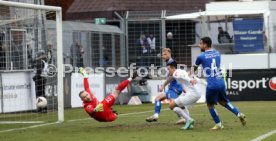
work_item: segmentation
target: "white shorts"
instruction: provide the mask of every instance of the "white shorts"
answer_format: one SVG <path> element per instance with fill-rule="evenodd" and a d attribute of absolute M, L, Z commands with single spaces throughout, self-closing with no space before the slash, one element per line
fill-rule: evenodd
<path fill-rule="evenodd" d="M 177 98 L 173 101 L 175 102 L 177 106 L 182 107 L 188 106 L 193 104 L 197 102 L 200 98 L 202 96 L 191 95 L 193 94 L 185 93 L 187 94 L 182 94 Z"/>

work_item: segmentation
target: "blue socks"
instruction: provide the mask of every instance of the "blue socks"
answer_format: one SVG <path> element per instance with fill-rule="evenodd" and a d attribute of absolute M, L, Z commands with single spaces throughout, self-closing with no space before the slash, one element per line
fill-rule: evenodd
<path fill-rule="evenodd" d="M 219 124 L 220 122 L 220 120 L 215 108 L 213 107 L 208 109 L 210 110 L 209 111 L 212 117 L 216 124 Z M 225 108 L 226 108 L 237 116 L 239 116 L 240 111 L 229 102 L 225 104 Z"/>
<path fill-rule="evenodd" d="M 161 109 L 162 105 L 160 101 L 155 101 L 155 114 L 158 114 L 159 116 Z"/>
<path fill-rule="evenodd" d="M 209 111 L 212 117 L 216 124 L 220 123 L 220 120 L 215 109 L 216 108 L 209 108 Z"/>
<path fill-rule="evenodd" d="M 240 111 L 229 102 L 225 105 L 225 109 L 226 108 L 237 116 L 238 116 L 238 115 Z"/>

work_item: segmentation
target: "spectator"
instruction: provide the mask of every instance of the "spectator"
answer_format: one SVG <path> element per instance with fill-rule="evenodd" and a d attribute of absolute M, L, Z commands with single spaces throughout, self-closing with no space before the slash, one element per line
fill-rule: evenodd
<path fill-rule="evenodd" d="M 6 58 L 5 60 L 6 56 L 5 53 L 6 55 L 4 40 L 5 36 L 4 32 L 1 32 L 0 35 L 0 70 L 5 70 L 6 68 Z"/>
<path fill-rule="evenodd" d="M 168 32 L 167 35 L 166 47 L 170 49 L 172 52 L 173 50 L 173 45 L 174 47 L 173 42 L 173 36 L 172 32 Z"/>
<path fill-rule="evenodd" d="M 143 54 L 147 53 L 148 52 L 147 47 L 148 45 L 145 34 L 141 34 L 139 39 L 138 39 L 137 43 L 139 46 L 142 53 Z"/>
<path fill-rule="evenodd" d="M 12 32 L 11 33 L 11 54 L 10 52 L 11 60 L 11 69 L 14 70 L 18 70 L 27 69 L 24 67 L 28 67 L 25 65 L 26 63 L 24 59 L 24 57 L 25 56 L 21 55 L 25 53 L 23 49 L 24 49 L 23 36 L 24 36 L 22 32 L 20 31 L 14 31 Z"/>
<path fill-rule="evenodd" d="M 99 66 L 102 67 L 107 67 L 108 65 L 108 60 L 109 60 L 107 55 L 103 55 L 102 59 L 101 57 L 99 61 Z"/>
<path fill-rule="evenodd" d="M 147 62 L 147 58 L 144 56 L 147 56 L 148 51 L 147 46 L 148 48 L 148 44 L 145 34 L 141 34 L 139 40 L 138 38 L 137 45 L 138 43 L 140 54 L 141 52 L 140 66 L 146 66 Z"/>
<path fill-rule="evenodd" d="M 33 35 L 29 32 L 28 34 L 27 32 L 25 39 L 26 37 L 26 43 L 25 41 L 27 48 L 27 68 L 29 69 L 33 69 L 34 67 L 35 61 L 34 46 L 34 40 L 33 42 L 34 38 Z"/>
<path fill-rule="evenodd" d="M 53 45 L 50 43 L 48 43 L 47 46 L 48 47 L 47 52 L 47 58 L 48 64 L 52 64 L 53 62 Z"/>
<path fill-rule="evenodd" d="M 30 44 L 27 44 L 27 55 L 28 65 L 28 69 L 32 69 L 33 67 L 33 57 L 32 56 L 33 50 Z"/>
<path fill-rule="evenodd" d="M 83 64 L 83 56 L 84 52 L 83 47 L 78 41 L 74 41 L 76 42 L 71 45 L 71 50 L 70 48 L 71 52 L 71 64 L 74 66 L 81 67 L 85 66 Z"/>
<path fill-rule="evenodd" d="M 154 53 L 156 48 L 156 39 L 152 33 L 150 33 L 148 39 L 147 37 L 147 41 L 149 45 L 150 49 L 150 53 Z"/>
<path fill-rule="evenodd" d="M 218 27 L 219 34 L 218 35 L 218 42 L 221 43 L 231 43 L 232 41 L 230 40 L 232 40 L 228 32 L 223 30 L 222 27 Z"/>
<path fill-rule="evenodd" d="M 172 55 L 172 57 L 176 59 L 176 57 L 177 59 L 176 54 L 178 54 L 178 52 L 176 52 L 176 48 L 174 42 L 174 40 L 172 32 L 168 32 L 167 34 L 166 47 L 167 49 L 168 47 L 171 51 Z"/>

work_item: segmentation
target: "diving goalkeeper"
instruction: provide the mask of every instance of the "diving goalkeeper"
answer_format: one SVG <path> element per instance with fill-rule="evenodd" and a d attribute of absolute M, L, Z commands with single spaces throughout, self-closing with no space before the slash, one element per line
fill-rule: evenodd
<path fill-rule="evenodd" d="M 79 96 L 83 102 L 83 105 L 85 110 L 91 117 L 100 122 L 111 122 L 117 119 L 117 114 L 112 111 L 111 108 L 112 106 L 115 102 L 117 98 L 120 94 L 122 90 L 123 90 L 128 86 L 129 82 L 137 76 L 137 73 L 135 72 L 132 77 L 125 80 L 119 84 L 114 92 L 106 97 L 101 102 L 97 100 L 97 99 L 92 93 L 90 90 L 88 80 L 88 75 L 85 70 L 86 69 L 80 68 L 80 72 L 84 77 L 84 90 L 79 93 Z"/>

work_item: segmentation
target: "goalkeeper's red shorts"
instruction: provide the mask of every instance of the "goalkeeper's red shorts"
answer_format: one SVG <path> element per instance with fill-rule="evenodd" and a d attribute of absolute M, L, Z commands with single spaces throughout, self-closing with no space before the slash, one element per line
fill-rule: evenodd
<path fill-rule="evenodd" d="M 110 95 L 105 98 L 104 99 L 101 103 L 104 105 L 104 108 L 109 108 L 110 109 L 112 107 L 116 100 L 114 96 L 110 94 Z"/>

